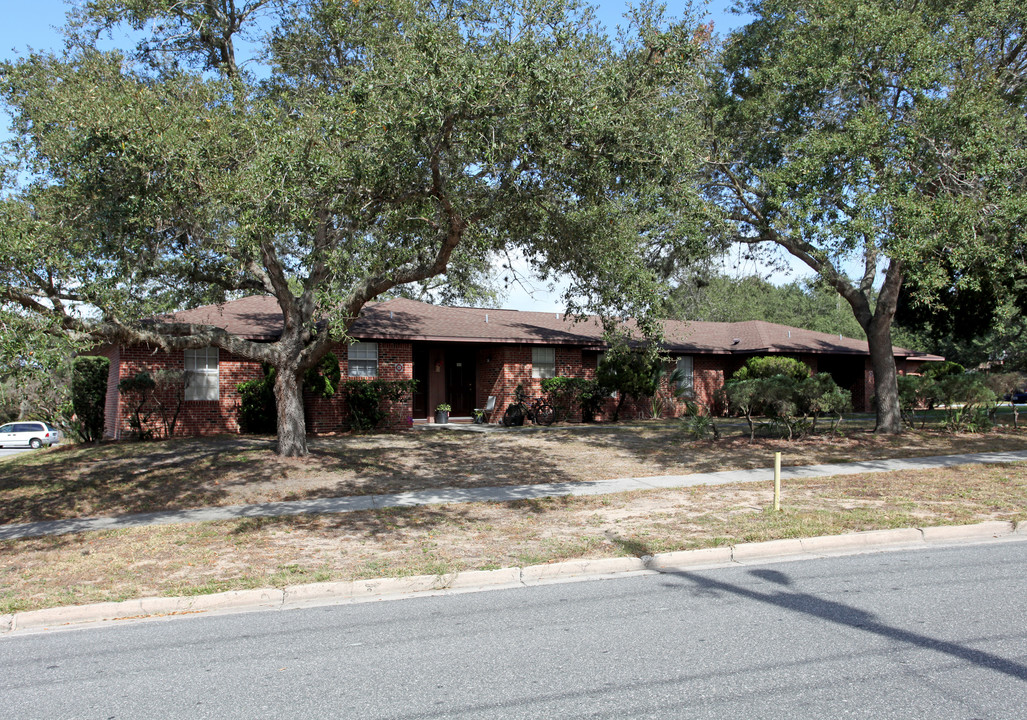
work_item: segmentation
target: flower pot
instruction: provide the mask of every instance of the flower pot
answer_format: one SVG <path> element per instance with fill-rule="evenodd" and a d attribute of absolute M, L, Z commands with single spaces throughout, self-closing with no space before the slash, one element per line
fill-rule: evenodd
<path fill-rule="evenodd" d="M 436 424 L 447 424 L 449 419 L 449 411 L 440 411 L 435 411 L 434 420 Z"/>

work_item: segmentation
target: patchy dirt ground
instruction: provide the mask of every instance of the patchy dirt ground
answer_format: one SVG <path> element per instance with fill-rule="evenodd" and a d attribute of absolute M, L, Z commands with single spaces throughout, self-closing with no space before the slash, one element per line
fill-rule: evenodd
<path fill-rule="evenodd" d="M 812 536 L 875 529 L 975 522 L 992 519 L 1027 520 L 1027 463 L 789 481 L 784 487 L 782 512 L 772 512 L 772 489 L 751 484 L 623 493 L 599 497 L 550 498 L 502 503 L 473 503 L 328 515 L 213 522 L 0 542 L 0 614 L 27 609 L 159 595 L 199 594 L 231 589 L 414 574 L 443 574 L 462 570 L 522 566 L 576 558 L 633 556 L 737 542 Z"/>
<path fill-rule="evenodd" d="M 821 435 L 792 442 L 734 436 L 715 441 L 691 441 L 677 421 L 651 421 L 631 424 L 543 428 L 485 434 L 421 430 L 397 434 L 351 435 L 311 438 L 309 457 L 292 459 L 275 456 L 272 439 L 248 436 L 174 439 L 162 442 L 73 446 L 22 454 L 0 461 L 0 523 L 6 523 L 372 493 L 386 493 L 447 486 L 466 487 L 550 482 L 576 482 L 623 477 L 675 474 L 770 466 L 775 451 L 782 451 L 787 465 L 1018 449 L 1027 449 L 1027 431 L 1008 430 L 981 435 L 959 435 L 930 431 L 908 432 L 900 436 L 877 436 L 861 430 L 844 436 Z"/>

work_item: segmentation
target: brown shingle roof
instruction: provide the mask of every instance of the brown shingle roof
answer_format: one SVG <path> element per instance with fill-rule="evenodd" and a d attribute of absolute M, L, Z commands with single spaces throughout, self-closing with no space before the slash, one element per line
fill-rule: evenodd
<path fill-rule="evenodd" d="M 601 348 L 603 344 L 603 325 L 594 316 L 578 323 L 559 314 L 496 309 L 438 306 L 401 298 L 366 305 L 349 333 L 355 338 L 435 341 L 445 342 L 560 344 Z M 758 321 L 732 323 L 714 322 L 687 322 L 668 320 L 665 324 L 666 347 L 670 352 L 709 354 L 811 353 L 868 355 L 867 341 Z M 175 313 L 170 319 L 179 322 L 216 325 L 242 337 L 257 340 L 272 340 L 281 332 L 281 314 L 275 299 L 267 296 L 253 296 L 219 305 L 212 305 Z M 897 357 L 939 358 L 896 347 L 893 351 Z"/>

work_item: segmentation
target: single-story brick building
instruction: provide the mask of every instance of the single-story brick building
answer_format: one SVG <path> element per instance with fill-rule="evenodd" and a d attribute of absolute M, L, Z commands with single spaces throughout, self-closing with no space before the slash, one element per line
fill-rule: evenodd
<path fill-rule="evenodd" d="M 496 422 L 513 398 L 515 387 L 521 383 L 532 397 L 540 394 L 540 379 L 555 376 L 592 377 L 605 346 L 601 324 L 594 317 L 578 323 L 559 314 L 430 305 L 406 299 L 393 299 L 366 306 L 349 333 L 359 342 L 336 349 L 342 378 L 418 379 L 418 389 L 410 400 L 390 408 L 394 426 L 430 419 L 437 404 L 449 403 L 454 418 L 471 417 L 474 408 L 484 407 L 489 396 L 497 397 L 490 421 Z M 711 405 L 714 392 L 751 356 L 778 354 L 799 358 L 815 372 L 829 372 L 841 386 L 851 391 L 856 409 L 869 410 L 874 384 L 867 342 L 760 321 L 732 323 L 665 321 L 665 349 L 685 373 L 697 399 Z M 111 359 L 107 396 L 105 436 L 115 438 L 127 436 L 132 409 L 117 388 L 121 381 L 140 372 L 168 368 L 185 371 L 187 380 L 178 430 L 181 434 L 238 432 L 239 382 L 263 376 L 260 365 L 214 347 L 168 353 L 147 346 L 105 346 L 98 351 Z M 275 298 L 256 296 L 173 314 L 172 321 L 214 325 L 254 342 L 273 342 L 281 331 L 281 316 Z M 332 432 L 346 422 L 345 403 L 338 395 L 332 398 L 306 397 L 307 429 L 311 432 Z M 899 373 L 914 372 L 923 361 L 941 359 L 895 347 L 894 351 Z"/>

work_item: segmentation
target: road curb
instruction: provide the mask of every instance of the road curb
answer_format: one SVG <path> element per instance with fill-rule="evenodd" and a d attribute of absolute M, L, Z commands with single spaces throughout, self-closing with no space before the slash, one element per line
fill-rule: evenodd
<path fill-rule="evenodd" d="M 646 570 L 645 562 L 641 559 L 636 557 L 610 558 L 578 560 L 524 567 L 520 571 L 521 582 L 526 585 L 562 580 L 568 578 L 637 572 Z"/>
<path fill-rule="evenodd" d="M 943 526 L 927 527 L 922 529 L 925 542 L 945 542 L 953 540 L 978 539 L 1008 535 L 1013 533 L 1015 529 L 1014 523 L 1007 521 L 989 521 L 971 525 L 959 526 Z"/>
<path fill-rule="evenodd" d="M 228 591 L 214 594 L 163 598 L 155 597 L 85 605 L 51 608 L 0 615 L 0 636 L 19 631 L 52 630 L 114 621 L 273 609 L 277 610 L 388 599 L 411 596 L 515 587 L 650 572 L 670 572 L 683 569 L 826 555 L 920 548 L 948 543 L 991 540 L 1007 536 L 1027 537 L 1027 522 L 992 521 L 960 526 L 941 526 L 846 533 L 842 535 L 786 539 L 657 554 L 653 556 L 586 559 L 540 565 L 428 575 L 292 585 L 286 587 Z"/>
<path fill-rule="evenodd" d="M 746 562 L 752 560 L 760 560 L 770 557 L 784 556 L 802 554 L 806 553 L 799 538 L 784 539 L 753 543 L 742 543 L 732 547 L 732 561 L 737 562 Z"/>
<path fill-rule="evenodd" d="M 869 548 L 892 545 L 915 544 L 924 543 L 923 530 L 915 528 L 901 529 L 867 531 L 836 536 L 824 536 L 801 539 L 800 543 L 806 552 L 814 554 L 821 554 L 839 551 L 850 551 L 854 548 Z"/>
<path fill-rule="evenodd" d="M 663 553 L 652 556 L 646 564 L 647 568 L 660 572 L 707 565 L 728 564 L 732 562 L 732 546 L 727 546 Z"/>

